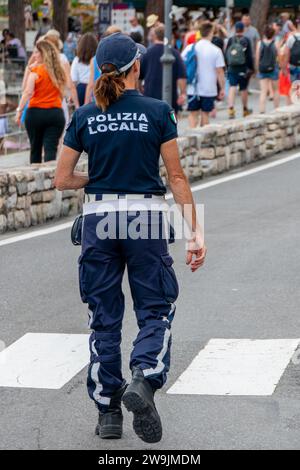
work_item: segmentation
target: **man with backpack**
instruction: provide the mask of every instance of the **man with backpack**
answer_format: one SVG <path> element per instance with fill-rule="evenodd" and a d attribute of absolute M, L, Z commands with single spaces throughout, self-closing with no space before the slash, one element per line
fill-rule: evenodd
<path fill-rule="evenodd" d="M 225 63 L 222 51 L 216 46 L 212 44 L 212 40 L 214 33 L 214 26 L 211 22 L 207 21 L 201 24 L 200 30 L 201 38 L 197 43 L 189 45 L 182 54 L 186 67 L 188 88 L 187 87 L 188 101 L 189 121 L 191 129 L 199 126 L 199 117 L 201 112 L 201 126 L 209 125 L 209 114 L 213 111 L 216 98 L 224 99 L 225 95 L 225 76 L 224 71 Z"/>
<path fill-rule="evenodd" d="M 295 33 L 291 33 L 287 41 L 284 56 L 284 65 L 283 69 L 284 73 L 288 74 L 288 66 L 290 69 L 291 81 L 294 82 L 300 80 L 300 21 L 298 18 L 297 23 L 297 29 Z"/>
<path fill-rule="evenodd" d="M 241 22 L 237 22 L 235 26 L 235 35 L 229 39 L 226 51 L 226 60 L 228 68 L 228 78 L 230 87 L 228 100 L 229 108 L 229 118 L 233 120 L 236 116 L 235 107 L 235 100 L 237 87 L 240 88 L 243 106 L 243 116 L 246 117 L 253 112 L 248 107 L 248 88 L 250 79 L 254 71 L 254 65 L 252 49 L 250 40 L 244 36 L 244 24 Z"/>
<path fill-rule="evenodd" d="M 256 55 L 256 63 L 259 75 L 261 91 L 260 98 L 260 113 L 265 113 L 266 109 L 266 103 L 268 94 L 271 90 L 274 97 L 274 103 L 275 109 L 279 107 L 280 102 L 279 89 L 278 87 L 279 83 L 278 45 L 275 40 L 275 36 L 276 32 L 272 25 L 266 25 L 264 32 L 264 38 L 257 44 Z"/>

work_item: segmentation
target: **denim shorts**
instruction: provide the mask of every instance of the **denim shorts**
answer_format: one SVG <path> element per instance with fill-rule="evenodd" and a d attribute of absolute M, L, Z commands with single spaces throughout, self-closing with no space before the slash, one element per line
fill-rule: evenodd
<path fill-rule="evenodd" d="M 290 69 L 291 80 L 292 82 L 299 81 L 300 81 L 300 67 L 295 67 L 291 66 Z"/>
<path fill-rule="evenodd" d="M 274 71 L 266 73 L 260 73 L 258 74 L 258 78 L 262 80 L 263 79 L 269 79 L 273 81 L 278 81 L 279 79 L 279 69 L 277 66 L 274 70 Z"/>

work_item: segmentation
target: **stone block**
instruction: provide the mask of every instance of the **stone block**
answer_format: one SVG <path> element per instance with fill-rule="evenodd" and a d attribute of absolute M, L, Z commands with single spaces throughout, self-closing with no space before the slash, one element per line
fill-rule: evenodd
<path fill-rule="evenodd" d="M 53 187 L 53 180 L 49 178 L 48 178 L 44 180 L 44 189 L 47 190 L 48 190 Z"/>
<path fill-rule="evenodd" d="M 52 201 L 55 197 L 55 190 L 49 190 L 47 191 L 43 191 L 42 194 L 42 201 L 44 202 L 48 202 Z"/>
<path fill-rule="evenodd" d="M 6 205 L 7 211 L 10 211 L 16 207 L 17 201 L 17 193 L 15 193 L 6 199 Z"/>
<path fill-rule="evenodd" d="M 202 148 L 200 152 L 201 158 L 201 160 L 210 160 L 215 159 L 216 155 L 216 151 L 214 147 L 208 147 L 206 148 Z"/>
<path fill-rule="evenodd" d="M 234 153 L 240 151 L 244 151 L 246 149 L 245 142 L 246 141 L 237 141 L 239 142 L 234 142 L 230 145 L 230 149 L 232 153 Z"/>
<path fill-rule="evenodd" d="M 221 146 L 218 146 L 216 149 L 216 157 L 220 157 L 225 156 L 225 147 Z"/>
<path fill-rule="evenodd" d="M 195 178 L 201 178 L 203 174 L 203 172 L 202 167 L 196 167 L 192 168 L 192 177 Z"/>
<path fill-rule="evenodd" d="M 9 181 L 9 178 L 7 174 L 3 172 L 0 172 L 0 187 L 8 185 Z"/>
<path fill-rule="evenodd" d="M 39 206 L 33 205 L 32 205 L 29 210 L 30 214 L 31 221 L 31 225 L 36 226 L 38 222 L 37 211 L 37 207 Z"/>
<path fill-rule="evenodd" d="M 18 210 L 14 212 L 15 225 L 15 229 L 23 228 L 25 225 L 26 219 L 24 210 Z"/>
<path fill-rule="evenodd" d="M 68 216 L 69 214 L 70 204 L 70 200 L 68 199 L 64 199 L 66 200 L 62 200 L 61 209 L 61 213 L 60 211 L 61 216 Z"/>
<path fill-rule="evenodd" d="M 32 203 L 34 203 L 34 204 L 42 202 L 43 194 L 42 192 L 36 192 L 31 194 Z"/>
<path fill-rule="evenodd" d="M 36 191 L 37 191 L 37 184 L 35 180 L 28 182 L 28 193 L 32 193 Z"/>
<path fill-rule="evenodd" d="M 43 191 L 44 189 L 44 174 L 42 173 L 36 173 L 35 176 L 36 190 L 39 191 Z"/>
<path fill-rule="evenodd" d="M 225 157 L 221 157 L 217 158 L 217 167 L 218 173 L 223 173 L 226 169 L 226 157 L 224 156 Z"/>
<path fill-rule="evenodd" d="M 0 214 L 0 234 L 2 234 L 6 232 L 7 230 L 7 218 L 4 214 Z"/>
<path fill-rule="evenodd" d="M 28 183 L 25 181 L 20 181 L 22 182 L 17 182 L 16 187 L 17 187 L 17 191 L 18 195 L 23 195 L 28 193 Z"/>

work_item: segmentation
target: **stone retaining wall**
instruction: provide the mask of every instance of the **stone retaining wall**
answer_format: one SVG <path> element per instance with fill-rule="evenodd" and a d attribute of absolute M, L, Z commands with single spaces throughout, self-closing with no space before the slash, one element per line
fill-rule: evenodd
<path fill-rule="evenodd" d="M 300 106 L 293 106 L 280 109 L 267 115 L 254 115 L 249 118 L 238 121 L 227 121 L 226 123 L 207 126 L 203 129 L 191 130 L 178 139 L 180 150 L 182 165 L 187 175 L 191 181 L 207 176 L 216 175 L 224 172 L 256 161 L 300 146 Z M 161 175 L 166 176 L 166 172 L 163 166 Z"/>
<path fill-rule="evenodd" d="M 54 161 L 53 163 L 36 167 L 24 167 L 10 169 L 6 171 L 0 171 L 0 233 L 42 224 L 48 221 L 77 214 L 80 210 L 82 205 L 82 191 L 69 190 L 61 192 L 56 190 L 53 184 L 56 165 Z M 79 164 L 79 170 L 86 170 L 86 163 Z"/>
<path fill-rule="evenodd" d="M 240 121 L 227 122 L 220 125 L 211 125 L 201 129 L 189 131 L 178 139 L 182 165 L 188 177 L 192 181 L 210 175 L 215 175 L 293 148 L 300 146 L 300 107 L 294 106 L 286 108 L 282 108 L 275 113 L 271 113 L 267 115 L 256 115 Z M 0 171 L 0 233 L 32 226 L 63 217 L 74 215 L 80 211 L 82 203 L 82 191 L 69 191 L 59 192 L 53 186 L 55 163 L 34 167 L 13 168 L 6 171 Z M 166 169 L 161 165 L 162 178 L 166 181 Z M 79 170 L 86 170 L 86 161 L 79 164 Z"/>

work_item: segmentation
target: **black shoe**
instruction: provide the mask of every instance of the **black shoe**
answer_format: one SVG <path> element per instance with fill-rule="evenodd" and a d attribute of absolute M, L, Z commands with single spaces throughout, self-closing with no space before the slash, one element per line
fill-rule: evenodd
<path fill-rule="evenodd" d="M 111 399 L 109 407 L 107 412 L 103 413 L 99 411 L 99 421 L 97 426 L 95 432 L 101 439 L 119 439 L 122 437 L 123 427 L 123 416 L 121 406 L 121 402 L 122 396 L 125 391 L 127 386 L 126 381 L 122 386 L 114 395 Z"/>
<path fill-rule="evenodd" d="M 162 437 L 162 426 L 160 418 L 155 406 L 154 399 L 154 393 L 150 384 L 144 377 L 143 372 L 138 368 L 134 368 L 133 371 L 132 382 L 127 388 L 122 398 L 123 403 L 129 412 L 133 412 L 134 416 L 133 423 L 133 427 L 135 432 L 139 438 L 148 443 L 156 443 L 160 441 Z"/>

